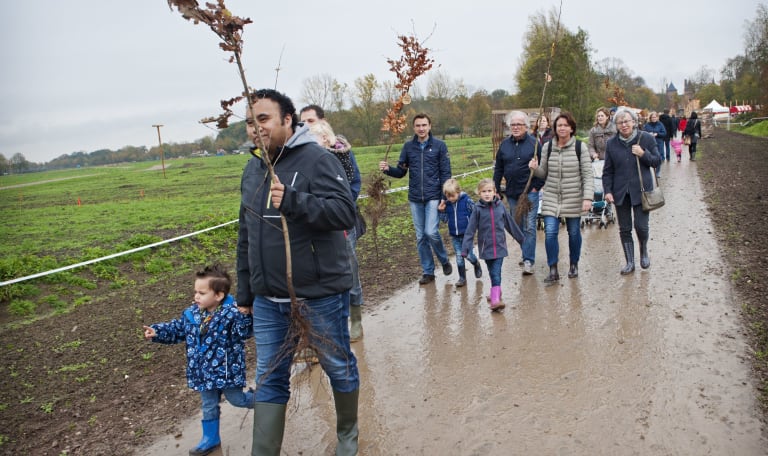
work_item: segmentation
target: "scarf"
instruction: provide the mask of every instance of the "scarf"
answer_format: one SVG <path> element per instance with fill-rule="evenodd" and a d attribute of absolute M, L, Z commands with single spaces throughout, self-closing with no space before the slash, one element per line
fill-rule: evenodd
<path fill-rule="evenodd" d="M 350 153 L 351 147 L 348 142 L 343 136 L 337 135 L 337 142 L 333 147 L 328 149 L 341 163 L 344 169 L 347 179 L 351 183 L 354 177 L 354 169 Z"/>
<path fill-rule="evenodd" d="M 638 133 L 637 127 L 636 129 L 635 127 L 632 131 L 631 135 L 627 138 L 626 139 L 620 134 L 618 135 L 620 140 L 621 141 L 626 145 L 628 145 L 637 137 Z"/>

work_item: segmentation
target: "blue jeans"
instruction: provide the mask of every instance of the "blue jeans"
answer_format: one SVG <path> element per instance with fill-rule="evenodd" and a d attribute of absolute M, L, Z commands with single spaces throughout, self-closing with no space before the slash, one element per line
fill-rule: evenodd
<path fill-rule="evenodd" d="M 558 217 L 550 216 L 544 216 L 545 232 L 545 243 L 548 265 L 551 266 L 558 264 L 559 250 L 559 244 L 558 239 L 560 220 Z M 579 262 L 582 240 L 580 226 L 580 217 L 571 217 L 566 219 L 566 224 L 569 240 L 569 249 L 570 263 L 575 264 Z"/>
<path fill-rule="evenodd" d="M 458 267 L 460 268 L 465 266 L 465 262 L 463 257 L 461 256 L 461 252 L 464 236 L 462 235 L 459 236 L 451 235 L 452 246 L 456 255 L 456 262 Z M 477 262 L 478 260 L 474 253 L 474 249 L 470 249 L 467 259 L 473 264 Z"/>
<path fill-rule="evenodd" d="M 501 258 L 491 259 L 486 259 L 485 261 L 488 269 L 492 287 L 493 286 L 501 286 L 501 271 L 503 263 L 504 258 L 502 256 Z"/>
<path fill-rule="evenodd" d="M 290 396 L 290 368 L 298 339 L 288 339 L 288 331 L 291 323 L 289 302 L 274 302 L 258 295 L 253 302 L 253 321 L 257 360 L 255 401 L 279 404 L 286 404 Z M 359 377 L 356 359 L 350 348 L 348 324 L 349 310 L 349 291 L 323 298 L 306 300 L 306 310 L 305 315 L 311 327 L 310 343 L 318 349 L 319 362 L 330 380 L 333 390 L 344 393 L 349 393 L 359 388 Z"/>
<path fill-rule="evenodd" d="M 536 192 L 530 192 L 527 194 L 528 200 L 531 204 L 531 209 L 524 217 L 521 226 L 524 236 L 524 240 L 521 246 L 523 261 L 528 261 L 533 265 L 535 262 L 536 236 L 536 223 L 540 196 L 538 191 Z M 514 219 L 518 201 L 515 199 L 507 198 L 510 213 Z"/>
<path fill-rule="evenodd" d="M 223 393 L 227 400 L 232 405 L 236 407 L 247 408 L 253 408 L 255 395 L 252 391 L 244 391 L 239 388 L 227 388 L 223 389 L 216 389 L 204 391 L 200 391 L 202 407 L 202 420 L 214 420 L 219 418 L 220 414 L 219 402 Z"/>
<path fill-rule="evenodd" d="M 448 256 L 440 234 L 438 229 L 439 225 L 439 219 L 437 207 L 439 204 L 439 200 L 431 200 L 425 203 L 409 202 L 416 235 L 418 253 L 423 273 L 426 275 L 434 275 L 435 265 L 433 257 L 433 251 L 442 265 L 448 262 Z"/>
<path fill-rule="evenodd" d="M 355 228 L 350 228 L 347 232 L 346 238 L 347 252 L 350 262 L 353 278 L 353 285 L 350 291 L 350 305 L 355 306 L 359 306 L 363 304 L 363 299 L 362 290 L 359 273 L 359 265 L 356 253 L 356 243 L 357 237 Z"/>
<path fill-rule="evenodd" d="M 670 145 L 670 139 L 668 136 L 668 138 L 664 140 L 665 149 L 664 151 L 660 151 L 662 158 L 663 161 L 664 159 L 664 155 L 666 152 L 666 161 L 670 161 L 671 152 Z"/>

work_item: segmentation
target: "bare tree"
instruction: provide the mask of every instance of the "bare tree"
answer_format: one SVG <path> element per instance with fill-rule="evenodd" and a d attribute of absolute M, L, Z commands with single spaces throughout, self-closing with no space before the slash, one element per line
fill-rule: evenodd
<path fill-rule="evenodd" d="M 370 145 L 374 143 L 379 133 L 379 122 L 383 112 L 377 105 L 377 94 L 380 88 L 380 85 L 373 74 L 368 74 L 355 80 L 355 88 L 352 95 L 353 101 L 352 109 L 358 125 L 364 137 L 365 144 Z"/>
<path fill-rule="evenodd" d="M 301 96 L 302 101 L 308 104 L 316 104 L 326 109 L 340 111 L 344 106 L 345 93 L 348 85 L 340 83 L 330 74 L 325 73 L 312 76 L 303 80 Z"/>

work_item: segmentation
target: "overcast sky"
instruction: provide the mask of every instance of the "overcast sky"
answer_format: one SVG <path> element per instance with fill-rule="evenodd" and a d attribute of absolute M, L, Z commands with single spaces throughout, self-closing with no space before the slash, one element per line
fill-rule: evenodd
<path fill-rule="evenodd" d="M 42 162 L 73 152 L 158 144 L 154 124 L 162 124 L 162 142 L 187 142 L 217 133 L 198 122 L 202 118 L 220 114 L 219 101 L 242 93 L 240 78 L 208 27 L 186 21 L 163 0 L 0 0 L 0 152 L 7 158 L 20 151 L 29 161 Z M 559 1 L 530 2 L 482 0 L 439 2 L 392 0 L 372 3 L 358 0 L 273 1 L 226 0 L 231 12 L 255 21 L 246 27 L 244 53 L 248 83 L 253 87 L 274 87 L 292 97 L 298 109 L 303 103 L 299 96 L 304 78 L 326 73 L 351 86 L 356 78 L 372 72 L 380 82 L 393 79 L 385 59 L 400 57 L 395 36 L 415 32 L 421 39 L 433 33 L 427 43 L 437 66 L 453 79 L 461 79 L 469 89 L 506 89 L 512 93 L 524 35 L 530 16 L 559 6 Z M 666 80 L 682 91 L 684 79 L 692 76 L 704 65 L 719 72 L 726 60 L 744 52 L 744 21 L 754 18 L 758 0 L 705 1 L 647 0 L 633 3 L 602 0 L 563 0 L 561 23 L 574 33 L 579 26 L 588 33 L 595 60 L 616 57 L 658 93 Z M 283 52 L 277 82 L 275 71 Z"/>

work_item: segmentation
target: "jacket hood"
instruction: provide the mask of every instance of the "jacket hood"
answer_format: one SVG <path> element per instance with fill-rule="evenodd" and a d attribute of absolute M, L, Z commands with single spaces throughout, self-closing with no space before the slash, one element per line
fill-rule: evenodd
<path fill-rule="evenodd" d="M 493 200 L 489 202 L 487 202 L 479 198 L 476 204 L 479 206 L 484 207 L 493 207 L 498 205 L 501 204 L 501 200 L 496 196 L 495 195 Z"/>
<path fill-rule="evenodd" d="M 285 145 L 285 148 L 293 148 L 309 143 L 316 143 L 315 137 L 311 135 L 308 125 L 304 123 L 299 123 L 296 128 L 293 135 L 289 138 Z"/>

